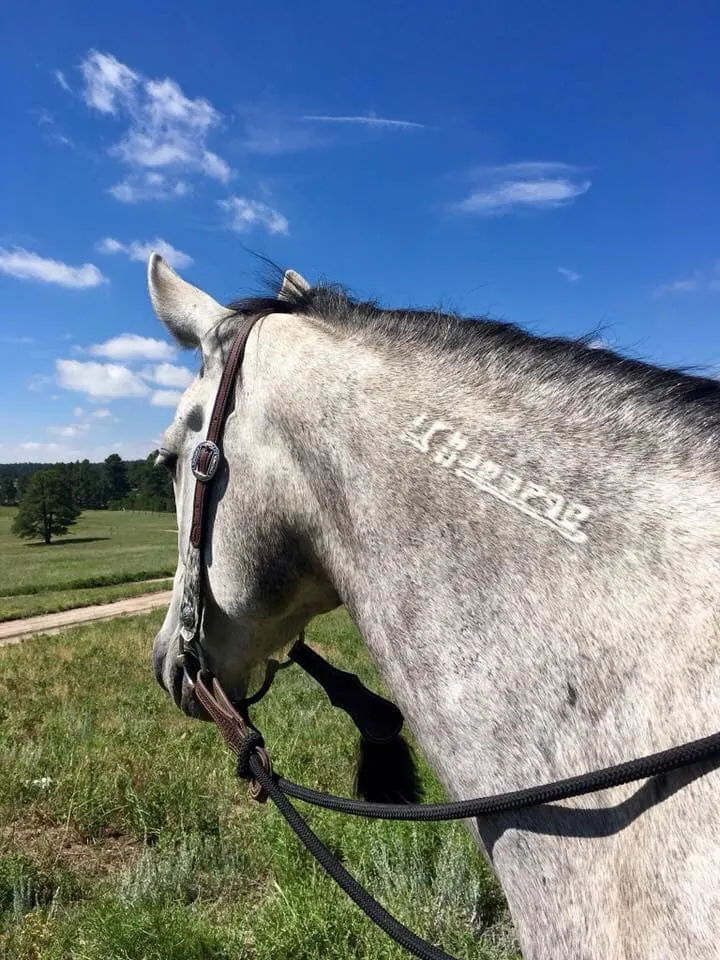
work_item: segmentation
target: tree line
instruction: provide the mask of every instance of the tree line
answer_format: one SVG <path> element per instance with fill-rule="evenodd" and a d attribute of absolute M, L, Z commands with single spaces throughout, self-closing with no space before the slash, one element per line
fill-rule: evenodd
<path fill-rule="evenodd" d="M 101 463 L 92 463 L 87 460 L 52 465 L 40 464 L 0 464 L 0 504 L 19 507 L 13 523 L 13 532 L 20 537 L 39 538 L 49 543 L 52 536 L 65 533 L 83 510 L 122 509 L 174 512 L 175 508 L 172 482 L 168 472 L 155 466 L 156 451 L 145 460 L 124 462 L 118 454 L 111 454 Z"/>
<path fill-rule="evenodd" d="M 38 474 L 54 478 L 53 482 L 67 492 L 67 500 L 78 512 L 89 509 L 127 509 L 170 512 L 175 510 L 172 482 L 167 471 L 154 467 L 156 451 L 143 460 L 125 461 L 117 454 L 112 454 L 99 464 L 86 460 L 52 465 L 35 463 L 13 464 L 0 464 L 0 505 L 20 505 L 31 485 Z"/>

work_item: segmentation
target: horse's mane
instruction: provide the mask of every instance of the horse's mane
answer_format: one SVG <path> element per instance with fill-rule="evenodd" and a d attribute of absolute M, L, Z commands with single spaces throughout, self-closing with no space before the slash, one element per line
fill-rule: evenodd
<path fill-rule="evenodd" d="M 544 379 L 572 380 L 579 390 L 588 381 L 611 378 L 627 392 L 676 404 L 701 404 L 708 414 L 711 408 L 720 421 L 720 381 L 685 369 L 666 368 L 620 354 L 609 348 L 596 346 L 597 332 L 578 338 L 544 337 L 533 334 L 512 323 L 498 321 L 486 316 L 467 316 L 435 310 L 381 307 L 377 302 L 356 300 L 339 284 L 323 283 L 308 289 L 290 289 L 283 298 L 268 295 L 238 299 L 228 306 L 238 316 L 280 314 L 311 316 L 350 334 L 364 334 L 369 340 L 389 344 L 399 351 L 417 346 L 425 346 L 443 353 L 459 353 L 467 362 L 486 363 L 488 355 L 500 351 L 511 360 L 508 372 L 532 369 L 535 376 Z"/>

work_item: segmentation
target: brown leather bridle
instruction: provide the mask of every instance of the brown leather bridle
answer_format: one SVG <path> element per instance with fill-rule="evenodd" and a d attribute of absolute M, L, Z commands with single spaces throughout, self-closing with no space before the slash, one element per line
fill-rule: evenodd
<path fill-rule="evenodd" d="M 204 604 L 203 552 L 207 535 L 206 514 L 208 495 L 222 458 L 222 435 L 234 388 L 241 383 L 242 365 L 249 336 L 260 316 L 244 316 L 233 339 L 222 371 L 205 438 L 196 447 L 191 458 L 191 469 L 195 479 L 192 515 L 183 602 L 180 613 L 181 629 L 181 657 L 187 683 L 207 713 L 216 724 L 228 745 L 236 755 L 249 738 L 247 711 L 243 710 L 245 717 L 233 705 L 217 679 L 208 674 L 201 641 L 202 619 Z M 262 744 L 256 744 L 254 750 L 268 773 L 273 772 L 269 757 Z M 262 801 L 268 796 L 255 779 L 250 781 L 250 791 L 254 799 Z"/>
<path fill-rule="evenodd" d="M 192 547 L 201 550 L 205 533 L 204 514 L 208 488 L 216 473 L 221 459 L 220 443 L 234 385 L 240 381 L 243 361 L 246 347 L 250 334 L 259 317 L 255 315 L 243 319 L 241 325 L 234 338 L 224 365 L 205 439 L 198 444 L 192 456 L 191 467 L 195 480 L 195 484 L 190 542 Z"/>

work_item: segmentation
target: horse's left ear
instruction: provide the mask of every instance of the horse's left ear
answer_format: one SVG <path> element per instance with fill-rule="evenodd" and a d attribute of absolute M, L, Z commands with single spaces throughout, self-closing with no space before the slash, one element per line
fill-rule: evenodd
<path fill-rule="evenodd" d="M 296 299 L 309 290 L 310 286 L 303 276 L 294 270 L 290 269 L 285 271 L 280 291 L 279 290 L 278 299 L 289 301 Z"/>
<path fill-rule="evenodd" d="M 231 315 L 232 311 L 215 301 L 210 295 L 182 279 L 159 254 L 153 252 L 150 256 L 148 264 L 148 284 L 151 301 L 155 312 L 171 333 L 182 346 L 195 347 L 199 346 L 203 338 L 217 323 Z"/>

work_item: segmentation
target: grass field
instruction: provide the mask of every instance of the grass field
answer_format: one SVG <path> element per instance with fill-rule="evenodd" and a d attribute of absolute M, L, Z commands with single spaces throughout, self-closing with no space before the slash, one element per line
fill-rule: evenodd
<path fill-rule="evenodd" d="M 86 511 L 67 535 L 48 545 L 19 540 L 10 533 L 14 508 L 0 508 L 0 621 L 109 601 L 165 588 L 168 584 L 155 584 L 146 588 L 137 586 L 136 582 L 173 575 L 177 559 L 177 540 L 175 518 L 172 514 L 135 512 Z"/>
<path fill-rule="evenodd" d="M 272 807 L 254 804 L 234 777 L 232 762 L 213 726 L 186 719 L 152 680 L 149 657 L 152 638 L 163 617 L 160 613 L 87 626 L 60 636 L 41 638 L 0 651 L 0 956 L 5 960 L 344 960 L 399 960 L 408 956 L 384 938 L 309 860 Z M 311 825 L 371 891 L 413 929 L 461 957 L 489 960 L 518 960 L 503 900 L 481 856 L 462 825 L 373 823 L 303 808 Z M 253 716 L 264 733 L 276 767 L 290 778 L 344 794 L 351 789 L 355 734 L 346 716 L 330 708 L 321 691 L 300 670 L 285 671 Z M 367 683 L 376 679 L 354 629 L 345 615 L 337 612 L 313 622 L 308 637 L 339 666 L 358 671 Z M 428 799 L 441 799 L 441 790 L 424 766 Z"/>

